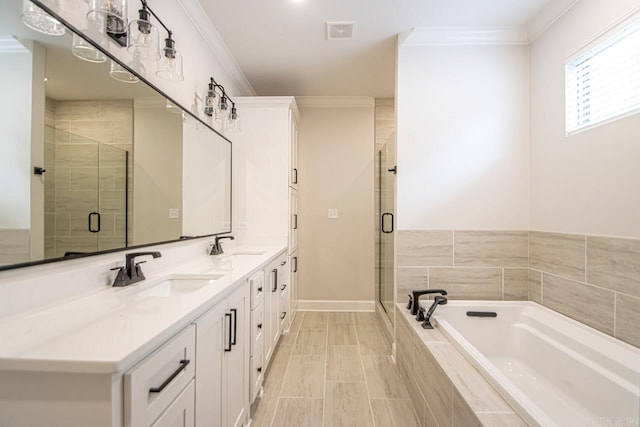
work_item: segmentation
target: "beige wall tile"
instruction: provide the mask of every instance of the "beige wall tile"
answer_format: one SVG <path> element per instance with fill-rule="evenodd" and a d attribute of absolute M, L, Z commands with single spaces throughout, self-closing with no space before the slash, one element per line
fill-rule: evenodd
<path fill-rule="evenodd" d="M 99 161 L 100 167 L 120 167 L 124 168 L 126 164 L 126 152 L 114 146 L 108 145 L 101 145 L 100 148 Z"/>
<path fill-rule="evenodd" d="M 596 285 L 631 295 L 640 296 L 640 239 L 627 239 L 587 236 L 587 282 Z"/>
<path fill-rule="evenodd" d="M 408 296 L 412 290 L 424 289 L 428 289 L 428 268 L 424 267 L 397 267 L 397 302 L 408 302 Z"/>
<path fill-rule="evenodd" d="M 70 236 L 70 213 L 55 213 L 55 231 L 54 236 Z"/>
<path fill-rule="evenodd" d="M 373 427 L 373 420 L 371 412 L 369 399 L 367 393 L 367 388 L 365 383 L 342 382 L 326 382 L 325 413 L 325 426 L 356 426 Z M 298 424 L 301 426 L 306 424 Z"/>
<path fill-rule="evenodd" d="M 355 325 L 351 324 L 332 324 L 328 332 L 328 341 L 329 345 L 358 345 L 358 341 L 357 341 Z"/>
<path fill-rule="evenodd" d="M 84 121 L 99 120 L 100 116 L 100 101 L 58 101 L 56 104 L 56 109 L 55 113 L 56 125 L 58 121 L 78 121 L 82 120 Z"/>
<path fill-rule="evenodd" d="M 54 236 L 55 234 L 55 214 L 53 213 L 45 213 L 44 218 L 45 218 L 44 231 L 44 235 L 49 237 L 50 236 Z"/>
<path fill-rule="evenodd" d="M 287 397 L 324 397 L 324 391 L 325 355 L 292 355 L 288 368 L 283 381 L 281 395 Z"/>
<path fill-rule="evenodd" d="M 46 258 L 53 258 L 56 256 L 55 247 L 55 237 L 45 237 L 44 241 L 45 257 Z"/>
<path fill-rule="evenodd" d="M 301 326 L 302 329 L 309 328 L 313 329 L 326 328 L 328 319 L 328 313 L 320 312 L 313 312 L 309 311 L 303 313 L 304 315 Z"/>
<path fill-rule="evenodd" d="M 399 230 L 397 236 L 397 258 L 398 266 L 449 266 L 453 265 L 453 231 L 406 230 Z"/>
<path fill-rule="evenodd" d="M 405 386 L 400 376 L 397 368 L 390 356 L 362 356 L 365 376 L 369 392 L 371 398 L 383 398 L 406 399 L 409 397 Z"/>
<path fill-rule="evenodd" d="M 59 190 L 56 192 L 55 209 L 57 213 L 71 212 L 88 214 L 88 213 L 96 210 L 98 206 L 98 194 L 94 191 L 63 191 Z"/>
<path fill-rule="evenodd" d="M 98 167 L 74 167 L 69 169 L 70 173 L 69 188 L 71 190 L 87 190 L 98 191 Z"/>
<path fill-rule="evenodd" d="M 637 347 L 640 347 L 640 298 L 638 298 L 621 294 L 616 294 L 616 327 L 615 336 L 620 339 Z"/>
<path fill-rule="evenodd" d="M 98 242 L 98 250 L 107 250 L 123 248 L 125 247 L 124 237 L 99 237 Z"/>
<path fill-rule="evenodd" d="M 99 103 L 99 116 L 101 121 L 116 121 L 133 122 L 133 106 L 131 100 L 101 100 Z"/>
<path fill-rule="evenodd" d="M 50 176 L 54 176 L 54 188 L 58 190 L 69 190 L 70 180 L 70 173 L 71 167 L 65 167 L 57 166 L 54 172 L 55 173 Z"/>
<path fill-rule="evenodd" d="M 282 427 L 298 427 L 302 426 L 309 427 L 322 427 L 323 423 L 323 399 L 301 398 L 280 398 L 276 408 L 272 425 Z"/>
<path fill-rule="evenodd" d="M 523 268 L 524 269 L 514 268 L 504 268 L 504 300 L 513 300 L 524 301 L 528 300 L 529 274 L 529 269 Z"/>
<path fill-rule="evenodd" d="M 543 277 L 543 304 L 548 307 L 613 336 L 614 314 L 614 293 L 606 290 L 545 273 Z"/>
<path fill-rule="evenodd" d="M 88 144 L 66 145 L 57 144 L 56 149 L 56 167 L 83 167 L 98 166 L 98 148 L 97 144 Z"/>
<path fill-rule="evenodd" d="M 504 267 L 528 267 L 528 231 L 454 231 L 454 262 L 456 266 Z"/>
<path fill-rule="evenodd" d="M 326 350 L 327 333 L 327 329 L 307 329 L 305 328 L 298 334 L 293 351 L 296 354 L 324 354 Z"/>
<path fill-rule="evenodd" d="M 455 389 L 466 403 L 467 407 L 474 411 L 512 411 L 511 407 L 503 400 L 497 392 L 467 360 L 460 353 L 457 349 L 450 344 L 429 345 L 429 350 L 451 380 Z"/>
<path fill-rule="evenodd" d="M 29 229 L 0 229 L 0 265 L 6 265 L 25 262 L 29 262 L 29 257 L 30 245 L 29 240 L 30 238 Z"/>
<path fill-rule="evenodd" d="M 429 407 L 435 419 L 440 426 L 451 426 L 452 402 L 453 385 L 430 352 L 426 348 L 421 351 L 416 353 L 416 358 L 415 371 L 417 380 L 417 384 Z"/>
<path fill-rule="evenodd" d="M 98 247 L 98 241 L 96 236 L 92 236 L 90 237 L 56 237 L 55 240 L 56 256 L 60 257 L 64 256 L 65 252 L 95 252 Z"/>
<path fill-rule="evenodd" d="M 420 422 L 410 400 L 371 399 L 371 405 L 376 426 L 385 427 L 420 427 Z"/>
<path fill-rule="evenodd" d="M 584 281 L 585 277 L 585 236 L 554 233 L 539 232 L 531 231 L 529 240 L 530 244 L 529 248 L 530 252 L 530 267 L 534 269 L 568 277 L 577 280 Z"/>
<path fill-rule="evenodd" d="M 502 299 L 502 269 L 498 268 L 462 268 L 429 268 L 429 287 L 433 289 L 443 289 L 447 291 L 451 299 L 479 299 L 498 300 Z"/>
<path fill-rule="evenodd" d="M 360 353 L 358 346 L 329 346 L 327 351 L 326 372 L 326 381 L 365 381 L 361 360 Z"/>
<path fill-rule="evenodd" d="M 529 269 L 528 278 L 528 290 L 529 300 L 542 304 L 542 274 L 541 272 Z"/>
<path fill-rule="evenodd" d="M 452 424 L 453 426 L 476 427 L 482 427 L 483 424 L 479 420 L 474 412 L 465 401 L 463 397 L 454 389 L 453 394 L 453 419 Z"/>
<path fill-rule="evenodd" d="M 112 191 L 106 190 L 104 191 L 100 190 L 99 193 L 99 205 L 101 213 L 117 213 L 125 211 L 126 201 L 126 196 L 125 192 L 121 191 Z"/>
<path fill-rule="evenodd" d="M 88 228 L 88 213 L 70 213 L 69 216 L 69 235 L 71 236 L 98 237 L 99 234 L 91 233 Z M 97 228 L 97 219 L 93 219 L 93 223 Z"/>

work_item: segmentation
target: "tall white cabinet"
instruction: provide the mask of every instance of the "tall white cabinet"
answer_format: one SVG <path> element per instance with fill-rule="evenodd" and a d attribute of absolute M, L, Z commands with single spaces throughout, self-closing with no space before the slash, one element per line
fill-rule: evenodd
<path fill-rule="evenodd" d="M 262 310 L 254 310 L 256 316 L 262 316 L 264 330 L 261 371 L 267 369 L 280 335 L 288 331 L 297 305 L 296 273 L 299 263 L 297 255 L 299 219 L 297 210 L 298 186 L 303 176 L 298 166 L 298 129 L 300 117 L 294 97 L 242 97 L 234 99 L 241 121 L 241 131 L 233 135 L 233 231 L 238 243 L 246 245 L 287 244 L 286 254 L 264 270 L 265 293 Z M 260 382 L 257 375 L 251 394 L 253 400 Z"/>

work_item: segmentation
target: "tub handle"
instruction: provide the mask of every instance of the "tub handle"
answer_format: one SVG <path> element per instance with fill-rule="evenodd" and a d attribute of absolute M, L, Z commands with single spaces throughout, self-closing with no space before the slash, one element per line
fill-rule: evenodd
<path fill-rule="evenodd" d="M 496 318 L 498 313 L 494 312 L 482 311 L 467 311 L 466 314 L 470 317 L 475 317 L 492 318 Z"/>

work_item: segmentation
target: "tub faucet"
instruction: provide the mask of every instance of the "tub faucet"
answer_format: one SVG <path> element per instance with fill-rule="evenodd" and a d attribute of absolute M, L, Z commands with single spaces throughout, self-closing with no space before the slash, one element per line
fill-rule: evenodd
<path fill-rule="evenodd" d="M 447 295 L 447 291 L 440 289 L 429 289 L 427 290 L 414 290 L 410 296 L 410 300 L 407 309 L 411 309 L 411 314 L 415 316 L 418 314 L 420 306 L 419 301 L 420 296 L 428 294 L 434 294 Z"/>
<path fill-rule="evenodd" d="M 435 311 L 438 305 L 446 305 L 448 301 L 446 297 L 442 296 L 436 296 L 433 303 L 425 315 L 424 322 L 423 320 L 422 327 L 425 329 L 434 329 L 430 321 L 431 317 Z"/>
<path fill-rule="evenodd" d="M 119 287 L 127 286 L 140 281 L 145 280 L 145 277 L 140 266 L 139 265 L 147 261 L 135 262 L 135 258 L 142 256 L 151 256 L 155 258 L 161 257 L 161 253 L 157 251 L 150 251 L 148 252 L 134 252 L 126 254 L 125 266 L 113 268 L 110 270 L 117 270 L 118 272 L 112 286 Z"/>
<path fill-rule="evenodd" d="M 234 240 L 234 237 L 231 235 L 227 235 L 223 236 L 215 236 L 215 241 L 211 248 L 209 255 L 219 255 L 224 253 L 222 247 L 220 243 L 220 240 L 227 239 Z"/>

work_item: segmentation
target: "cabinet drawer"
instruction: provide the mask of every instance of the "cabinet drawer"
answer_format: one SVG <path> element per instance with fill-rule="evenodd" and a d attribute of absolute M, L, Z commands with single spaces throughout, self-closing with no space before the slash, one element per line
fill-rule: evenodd
<path fill-rule="evenodd" d="M 265 278 L 264 271 L 260 271 L 249 278 L 251 296 L 250 299 L 251 308 L 254 308 L 264 300 L 265 286 Z"/>
<path fill-rule="evenodd" d="M 124 375 L 125 407 L 125 426 L 130 427 L 148 426 L 164 412 L 190 381 L 194 378 L 195 366 L 195 326 L 191 325 L 170 340 L 134 367 Z"/>
<path fill-rule="evenodd" d="M 264 334 L 265 327 L 264 316 L 264 302 L 261 302 L 255 309 L 251 311 L 251 343 L 250 354 L 255 356 L 257 349 L 262 350 L 262 345 Z"/>
<path fill-rule="evenodd" d="M 250 371 L 251 391 L 250 389 L 251 402 L 254 401 L 261 387 L 263 382 L 264 372 L 264 361 L 262 347 L 260 347 L 260 350 L 255 353 L 250 359 Z"/>
<path fill-rule="evenodd" d="M 195 425 L 194 419 L 195 403 L 195 380 L 191 380 L 189 384 L 160 417 L 153 423 L 152 427 L 194 427 Z"/>

